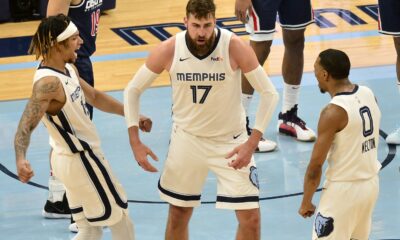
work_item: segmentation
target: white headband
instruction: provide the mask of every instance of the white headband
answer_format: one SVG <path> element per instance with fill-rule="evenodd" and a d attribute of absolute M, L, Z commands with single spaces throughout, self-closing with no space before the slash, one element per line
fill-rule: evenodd
<path fill-rule="evenodd" d="M 78 31 L 78 30 L 75 24 L 71 21 L 70 22 L 67 28 L 61 33 L 57 36 L 57 42 L 60 42 L 65 40 L 70 37 Z"/>

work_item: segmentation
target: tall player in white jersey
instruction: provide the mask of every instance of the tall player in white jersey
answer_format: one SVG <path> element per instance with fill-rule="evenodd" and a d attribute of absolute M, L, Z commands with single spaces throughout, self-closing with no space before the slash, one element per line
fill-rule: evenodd
<path fill-rule="evenodd" d="M 324 185 L 313 228 L 313 240 L 318 239 L 330 240 L 347 239 L 368 240 L 371 228 L 372 214 L 379 193 L 379 182 L 378 173 L 381 167 L 377 157 L 381 113 L 373 93 L 369 88 L 352 84 L 349 80 L 350 62 L 348 56 L 341 50 L 329 49 L 320 53 L 314 65 L 315 73 L 321 92 L 328 92 L 332 98 L 329 104 L 322 110 L 318 125 L 318 135 L 307 170 L 304 181 L 304 196 L 298 213 L 305 218 L 314 215 L 315 207 L 312 203 L 312 198 L 321 180 L 322 166 L 327 158 L 326 180 Z"/>
<path fill-rule="evenodd" d="M 163 42 L 152 51 L 145 63 L 136 74 L 125 90 L 124 102 L 125 112 L 132 149 L 138 163 L 145 171 L 156 172 L 156 168 L 149 163 L 147 155 L 157 160 L 153 152 L 141 142 L 138 133 L 139 96 L 163 70 L 167 70 L 171 77 L 173 108 L 173 124 L 169 151 L 158 186 L 161 198 L 170 204 L 166 233 L 166 239 L 188 239 L 189 235 L 188 224 L 194 208 L 200 204 L 201 192 L 208 173 L 211 169 L 218 179 L 216 207 L 236 210 L 236 215 L 239 222 L 237 233 L 237 239 L 255 240 L 260 238 L 259 188 L 256 167 L 252 155 L 274 111 L 279 95 L 259 63 L 253 51 L 247 44 L 231 32 L 216 28 L 215 7 L 213 0 L 190 0 L 187 4 L 185 22 L 186 30 Z M 260 95 L 259 107 L 256 116 L 256 124 L 250 138 L 246 133 L 243 107 L 241 103 L 241 71 L 245 74 Z"/>
<path fill-rule="evenodd" d="M 114 176 L 108 162 L 104 157 L 100 147 L 100 140 L 94 125 L 90 119 L 86 104 L 86 100 L 92 105 L 103 111 L 124 116 L 123 105 L 109 96 L 96 90 L 80 78 L 76 68 L 72 65 L 77 57 L 77 51 L 82 43 L 78 30 L 68 17 L 62 14 L 43 19 L 33 37 L 30 52 L 43 59 L 35 74 L 32 94 L 21 118 L 15 138 L 16 164 L 19 178 L 23 182 L 28 182 L 34 175 L 29 163 L 26 159 L 26 153 L 32 132 L 41 119 L 44 123 L 52 139 L 51 143 L 53 150 L 51 158 L 54 174 L 58 178 L 64 183 L 72 214 L 80 230 L 74 240 L 92 240 L 101 239 L 102 233 L 102 226 L 109 226 L 112 232 L 113 239 L 125 240 L 134 239 L 134 229 L 127 210 L 127 199 L 120 183 Z M 146 122 L 142 129 L 149 131 L 151 127 L 151 122 Z"/>

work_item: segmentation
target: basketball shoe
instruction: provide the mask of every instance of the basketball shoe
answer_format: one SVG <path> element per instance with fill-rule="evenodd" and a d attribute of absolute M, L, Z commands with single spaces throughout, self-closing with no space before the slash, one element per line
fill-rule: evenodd
<path fill-rule="evenodd" d="M 298 108 L 296 104 L 293 108 L 285 113 L 280 112 L 278 118 L 278 130 L 280 133 L 288 135 L 294 137 L 298 140 L 300 141 L 304 141 L 308 142 L 315 141 L 316 137 L 314 131 L 306 126 L 306 123 L 301 119 L 297 116 L 297 112 Z"/>
<path fill-rule="evenodd" d="M 396 144 L 396 145 L 400 144 L 400 128 L 398 128 L 398 129 L 391 133 L 387 136 L 386 141 L 389 144 Z"/>
<path fill-rule="evenodd" d="M 62 200 L 63 201 L 57 201 L 53 202 L 49 200 L 47 200 L 43 210 L 42 212 L 42 216 L 46 218 L 54 219 L 67 218 L 71 218 L 71 213 L 65 193 L 64 194 Z"/>
<path fill-rule="evenodd" d="M 258 145 L 258 146 L 255 151 L 257 153 L 269 152 L 274 151 L 277 147 L 277 146 L 276 142 L 262 138 L 259 142 Z M 252 130 L 249 126 L 249 119 L 250 118 L 246 117 L 246 128 L 248 136 L 252 135 L 251 134 Z"/>

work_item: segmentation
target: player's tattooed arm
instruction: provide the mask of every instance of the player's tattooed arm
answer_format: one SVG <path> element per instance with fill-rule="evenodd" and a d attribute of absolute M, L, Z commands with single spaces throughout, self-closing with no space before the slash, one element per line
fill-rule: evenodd
<path fill-rule="evenodd" d="M 46 77 L 41 80 L 36 82 L 33 87 L 32 94 L 26 106 L 19 123 L 17 131 L 15 137 L 14 144 L 16 156 L 16 160 L 25 160 L 26 152 L 30 142 L 30 137 L 32 132 L 38 124 L 40 120 L 47 110 L 51 101 L 57 99 L 61 91 L 63 91 L 63 87 L 58 79 L 54 77 Z"/>

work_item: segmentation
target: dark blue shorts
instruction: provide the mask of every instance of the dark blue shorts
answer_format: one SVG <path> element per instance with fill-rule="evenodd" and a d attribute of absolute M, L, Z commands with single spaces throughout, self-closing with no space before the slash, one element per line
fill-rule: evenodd
<path fill-rule="evenodd" d="M 383 34 L 391 35 L 400 37 L 400 0 L 380 0 L 378 1 L 379 5 L 379 32 Z"/>
<path fill-rule="evenodd" d="M 79 56 L 78 57 L 74 65 L 77 67 L 80 77 L 93 87 L 94 87 L 94 79 L 93 68 L 92 63 L 89 57 Z M 93 115 L 93 108 L 91 105 L 87 104 L 88 109 L 90 114 L 90 119 L 92 119 Z"/>
<path fill-rule="evenodd" d="M 311 4 L 311 0 L 252 0 L 252 9 L 248 14 L 249 20 L 246 26 L 246 30 L 250 35 L 250 39 L 256 41 L 272 40 L 275 29 L 275 23 L 277 20 L 277 15 L 279 15 L 279 21 L 282 28 L 295 30 L 299 29 L 303 29 L 308 25 L 314 22 L 314 16 Z"/>

